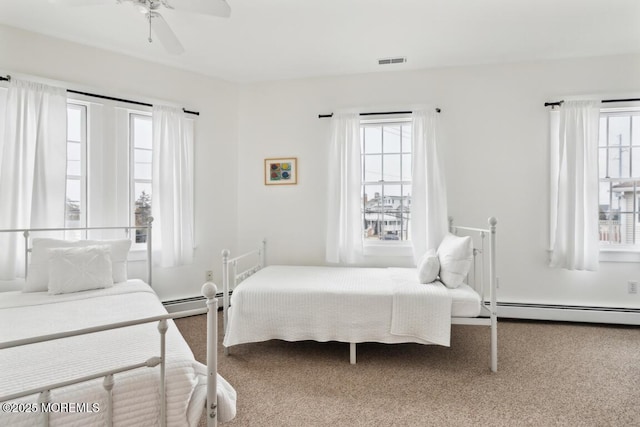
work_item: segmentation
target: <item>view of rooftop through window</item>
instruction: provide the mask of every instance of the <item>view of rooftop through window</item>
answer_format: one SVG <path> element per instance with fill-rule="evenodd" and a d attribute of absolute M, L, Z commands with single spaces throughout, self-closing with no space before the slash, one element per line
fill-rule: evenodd
<path fill-rule="evenodd" d="M 372 240 L 408 240 L 410 234 L 411 182 L 411 124 L 408 119 L 404 120 L 374 122 L 370 121 L 363 121 L 361 125 L 362 181 L 362 215 L 364 238 Z"/>
<path fill-rule="evenodd" d="M 599 228 L 600 242 L 607 245 L 634 245 L 640 243 L 640 111 L 619 111 L 611 110 L 601 112 L 599 135 Z"/>

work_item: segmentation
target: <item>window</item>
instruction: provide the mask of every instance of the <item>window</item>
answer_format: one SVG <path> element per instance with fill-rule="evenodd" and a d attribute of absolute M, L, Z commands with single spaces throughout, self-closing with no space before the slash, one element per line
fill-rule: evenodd
<path fill-rule="evenodd" d="M 130 144 L 132 152 L 131 181 L 132 207 L 133 223 L 137 226 L 142 226 L 146 225 L 151 214 L 152 180 L 152 117 L 149 115 L 135 114 L 133 112 L 130 116 Z M 146 243 L 147 240 L 146 229 L 137 229 L 135 236 L 135 243 Z"/>
<path fill-rule="evenodd" d="M 70 99 L 67 104 L 67 160 L 66 185 L 65 227 L 85 227 L 95 225 L 131 224 L 144 225 L 151 214 L 152 146 L 152 118 L 150 113 L 107 104 L 95 104 L 81 100 Z M 134 243 L 146 244 L 146 230 L 141 229 L 131 234 Z M 85 232 L 68 232 L 66 238 L 86 238 Z"/>
<path fill-rule="evenodd" d="M 601 246 L 612 248 L 636 245 L 640 245 L 640 109 L 603 109 L 600 116 L 599 139 L 599 232 Z"/>
<path fill-rule="evenodd" d="M 65 227 L 69 228 L 76 227 L 85 227 L 87 216 L 87 181 L 86 162 L 87 154 L 86 111 L 86 106 L 72 103 L 67 103 L 67 156 L 66 189 Z"/>
<path fill-rule="evenodd" d="M 361 121 L 362 190 L 362 218 L 365 243 L 369 241 L 409 241 L 411 200 L 411 119 L 395 119 L 383 121 Z"/>

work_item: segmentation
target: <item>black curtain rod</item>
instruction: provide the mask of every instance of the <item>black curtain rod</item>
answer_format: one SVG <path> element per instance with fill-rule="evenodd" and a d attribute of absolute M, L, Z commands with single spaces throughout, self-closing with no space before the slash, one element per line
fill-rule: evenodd
<path fill-rule="evenodd" d="M 603 103 L 627 102 L 631 102 L 640 101 L 640 98 L 629 98 L 627 99 L 608 99 L 600 101 Z"/>
<path fill-rule="evenodd" d="M 394 112 L 377 112 L 359 113 L 360 116 L 383 115 L 391 115 L 406 114 L 410 114 L 413 112 L 411 111 L 396 111 Z M 333 112 L 329 114 L 322 114 L 318 115 L 318 118 L 329 118 L 333 116 Z M 440 108 L 437 108 L 434 110 L 438 113 L 442 112 Z"/>
<path fill-rule="evenodd" d="M 626 99 L 609 99 L 601 100 L 601 103 L 608 103 L 627 102 L 636 102 L 640 101 L 640 98 L 628 98 Z M 564 103 L 564 99 L 560 101 L 552 102 L 545 102 L 544 105 L 545 107 L 549 106 L 556 107 L 554 106 L 559 106 Z"/>
<path fill-rule="evenodd" d="M 86 92 L 67 89 L 67 92 L 102 99 L 123 102 L 142 106 L 153 107 L 152 104 L 120 98 L 102 95 Z M 187 114 L 199 115 L 201 113 L 194 111 L 190 111 L 183 108 L 183 112 Z M 11 76 L 0 76 L 0 81 L 10 81 Z"/>

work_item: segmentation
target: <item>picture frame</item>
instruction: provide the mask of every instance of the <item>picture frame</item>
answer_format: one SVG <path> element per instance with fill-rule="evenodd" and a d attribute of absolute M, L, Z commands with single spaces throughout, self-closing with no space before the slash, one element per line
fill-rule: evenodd
<path fill-rule="evenodd" d="M 297 184 L 297 157 L 282 157 L 280 158 L 268 158 L 264 160 L 264 179 L 265 185 L 293 185 Z"/>

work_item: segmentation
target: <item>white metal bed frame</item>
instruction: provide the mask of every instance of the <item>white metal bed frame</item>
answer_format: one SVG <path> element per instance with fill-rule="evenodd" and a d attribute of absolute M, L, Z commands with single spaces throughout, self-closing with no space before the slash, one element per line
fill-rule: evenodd
<path fill-rule="evenodd" d="M 103 378 L 103 387 L 107 394 L 106 423 L 107 427 L 113 426 L 113 409 L 112 390 L 115 383 L 114 375 L 124 372 L 145 367 L 151 368 L 159 366 L 161 427 L 167 427 L 166 411 L 165 358 L 165 339 L 168 328 L 167 320 L 205 314 L 207 315 L 207 336 L 206 351 L 207 379 L 206 418 L 208 427 L 217 426 L 217 321 L 218 301 L 216 297 L 217 289 L 215 283 L 207 282 L 202 287 L 201 293 L 206 297 L 206 308 L 178 312 L 128 321 L 114 323 L 71 331 L 0 343 L 0 350 L 59 339 L 150 323 L 157 321 L 160 341 L 160 354 L 138 363 L 81 377 L 64 382 L 54 383 L 4 396 L 0 396 L 0 403 L 39 393 L 38 409 L 48 407 L 50 403 L 50 391 L 56 389 L 75 384 L 96 379 Z M 31 251 L 29 240 L 31 233 L 36 232 L 111 230 L 120 229 L 125 231 L 128 235 L 131 230 L 145 229 L 147 233 L 147 265 L 148 283 L 151 287 L 152 273 L 152 218 L 150 218 L 146 226 L 58 228 L 45 228 L 0 230 L 0 233 L 23 233 L 25 240 L 25 278 L 28 273 L 28 255 Z M 48 427 L 50 410 L 39 410 L 43 426 Z"/>
<path fill-rule="evenodd" d="M 449 216 L 449 231 L 455 234 L 463 232 L 471 234 L 475 233 L 480 239 L 480 247 L 474 247 L 474 257 L 473 268 L 468 277 L 470 284 L 481 297 L 481 312 L 479 316 L 470 318 L 462 317 L 452 317 L 450 323 L 460 325 L 489 326 L 491 331 L 490 348 L 490 368 L 492 372 L 497 372 L 498 360 L 497 333 L 497 292 L 496 257 L 496 229 L 497 221 L 495 217 L 488 218 L 489 228 L 487 229 L 457 226 L 453 226 L 453 218 Z M 223 278 L 223 328 L 225 334 L 227 330 L 228 312 L 230 304 L 230 289 L 234 289 L 240 282 L 254 274 L 265 266 L 265 259 L 266 241 L 263 240 L 259 248 L 230 259 L 230 250 L 222 250 Z M 485 272 L 484 268 L 485 240 L 489 235 L 489 302 L 485 297 Z M 249 267 L 238 271 L 239 261 L 257 256 L 257 262 Z M 356 364 L 356 343 L 350 343 L 350 364 Z M 224 348 L 225 355 L 229 355 L 229 347 Z M 478 255 L 482 260 L 477 262 Z"/>

